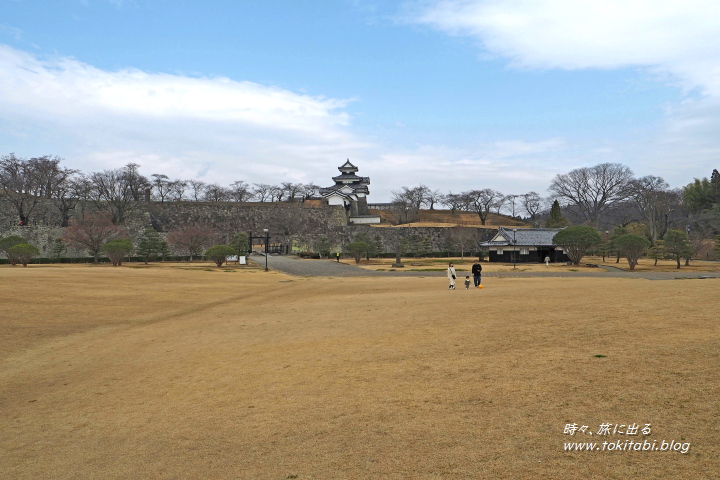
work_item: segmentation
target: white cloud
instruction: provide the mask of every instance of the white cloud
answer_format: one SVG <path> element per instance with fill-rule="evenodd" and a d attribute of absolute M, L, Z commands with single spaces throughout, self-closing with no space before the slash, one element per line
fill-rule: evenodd
<path fill-rule="evenodd" d="M 559 172 L 564 172 L 569 167 L 574 169 L 576 160 L 571 153 L 573 146 L 569 145 L 562 139 L 550 139 L 545 141 L 531 142 L 517 140 L 482 143 L 464 148 L 433 145 L 426 145 L 413 149 L 386 152 L 362 164 L 372 171 L 382 171 L 383 175 L 372 178 L 371 190 L 376 189 L 383 192 L 398 190 L 402 186 L 412 187 L 422 183 L 433 189 L 457 192 L 473 189 L 491 188 L 507 194 L 521 194 L 533 190 L 543 195 L 552 178 Z"/>
<path fill-rule="evenodd" d="M 109 72 L 67 57 L 42 59 L 0 44 L 0 142 L 22 157 L 53 153 L 65 157 L 68 166 L 88 172 L 119 167 L 131 162 L 140 164 L 143 174 L 163 173 L 173 178 L 195 178 L 227 185 L 238 178 L 252 183 L 311 182 L 327 186 L 346 157 L 360 167 L 360 174 L 370 176 L 373 201 L 388 201 L 392 189 L 423 183 L 441 191 L 493 188 L 505 191 L 542 190 L 555 173 L 550 170 L 567 146 L 559 138 L 538 142 L 507 140 L 462 148 L 430 145 L 412 148 L 374 143 L 353 134 L 345 100 L 298 94 L 287 90 L 223 78 L 197 78 L 127 69 Z M 541 157 L 546 166 L 531 167 Z"/>
<path fill-rule="evenodd" d="M 479 41 L 487 53 L 509 58 L 515 66 L 526 68 L 563 69 L 646 67 L 663 74 L 669 74 L 685 88 L 698 88 L 709 95 L 720 95 L 720 2 L 713 0 L 689 0 L 681 2 L 674 0 L 606 0 L 593 2 L 572 0 L 437 0 L 423 3 L 412 15 L 412 20 L 452 34 L 471 36 Z"/>
<path fill-rule="evenodd" d="M 350 117 L 344 109 L 348 101 L 318 96 L 302 95 L 280 88 L 222 78 L 198 78 L 160 73 L 148 73 L 133 69 L 105 71 L 71 58 L 59 57 L 44 59 L 0 44 L 0 137 L 7 148 L 28 145 L 35 150 L 28 155 L 47 153 L 61 154 L 75 167 L 87 171 L 118 167 L 129 161 L 140 163 L 146 172 L 191 177 L 204 174 L 207 181 L 229 181 L 240 178 L 256 182 L 313 181 L 320 172 L 305 168 L 307 161 L 320 159 L 336 162 L 366 146 L 349 132 Z"/>

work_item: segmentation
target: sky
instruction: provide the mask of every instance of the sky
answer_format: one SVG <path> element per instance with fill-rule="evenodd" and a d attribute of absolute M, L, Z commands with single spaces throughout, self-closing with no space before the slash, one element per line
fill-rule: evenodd
<path fill-rule="evenodd" d="M 328 187 L 347 158 L 371 179 L 369 201 L 385 202 L 403 186 L 424 185 L 444 193 L 487 188 L 516 196 L 533 190 L 544 196 L 555 175 L 611 161 L 629 166 L 637 176 L 657 175 L 679 188 L 720 168 L 720 3 L 715 0 L 605 0 L 601 2 L 569 0 L 231 0 L 0 0 L 0 153 L 26 157 L 59 155 L 65 166 L 87 172 L 119 168 L 128 163 L 139 163 L 141 172 L 227 185 L 239 179 L 251 183 L 303 182 Z"/>

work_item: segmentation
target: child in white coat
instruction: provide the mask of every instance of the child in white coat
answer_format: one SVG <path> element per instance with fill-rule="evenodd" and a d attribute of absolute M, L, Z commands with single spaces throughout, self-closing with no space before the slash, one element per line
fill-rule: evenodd
<path fill-rule="evenodd" d="M 453 263 L 449 263 L 449 266 L 447 272 L 448 277 L 449 281 L 449 289 L 455 289 L 455 285 L 456 273 L 455 268 L 453 265 Z"/>

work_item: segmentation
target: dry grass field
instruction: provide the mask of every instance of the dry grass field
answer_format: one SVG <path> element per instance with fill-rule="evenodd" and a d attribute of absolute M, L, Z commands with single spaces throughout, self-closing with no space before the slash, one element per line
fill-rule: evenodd
<path fill-rule="evenodd" d="M 679 280 L 487 278 L 484 290 L 447 290 L 445 278 L 296 278 L 254 270 L 220 269 L 197 265 L 0 267 L 0 477 L 16 479 L 227 479 L 614 479 L 643 478 L 711 479 L 720 477 L 720 348 L 720 280 Z M 690 443 L 688 453 L 637 451 L 565 452 L 564 442 L 644 440 Z M 594 434 L 602 423 L 651 425 L 650 435 L 563 435 L 566 424 L 586 425 Z"/>
<path fill-rule="evenodd" d="M 352 258 L 342 258 L 339 262 L 351 265 L 355 265 L 365 269 L 377 271 L 446 271 L 449 262 L 452 262 L 458 272 L 469 275 L 473 264 L 477 257 L 466 256 L 463 258 L 459 257 L 453 258 L 402 258 L 404 267 L 395 270 L 392 266 L 395 262 L 395 258 L 371 258 L 369 261 L 363 258 L 358 265 Z M 553 263 L 549 265 L 534 263 L 517 263 L 515 271 L 520 272 L 576 272 L 580 271 L 597 272 L 598 268 L 587 267 L 584 263 L 578 266 L 569 265 L 562 263 Z M 482 261 L 483 273 L 494 272 L 513 272 L 513 265 L 505 263 L 493 263 Z"/>
<path fill-rule="evenodd" d="M 597 272 L 599 268 L 587 266 L 590 264 L 595 265 L 606 266 L 630 272 L 629 266 L 625 258 L 621 258 L 619 263 L 614 257 L 606 257 L 604 261 L 602 257 L 592 256 L 585 256 L 578 266 L 561 263 L 551 263 L 548 267 L 543 263 L 517 263 L 514 270 L 512 263 L 494 263 L 482 261 L 483 272 L 508 272 L 512 271 L 525 272 Z M 678 271 L 676 260 L 658 260 L 656 266 L 653 259 L 643 258 L 635 268 L 634 272 L 680 272 L 689 274 L 720 273 L 720 261 L 694 260 L 687 267 L 683 259 L 681 267 Z M 476 258 L 469 255 L 462 258 L 410 258 L 404 257 L 402 270 L 431 271 L 446 271 L 449 262 L 453 262 L 457 271 L 469 272 Z M 364 259 L 358 264 L 351 258 L 342 258 L 340 262 L 352 265 L 356 265 L 365 269 L 380 271 L 387 271 L 392 269 L 395 258 L 372 258 L 368 261 Z"/>

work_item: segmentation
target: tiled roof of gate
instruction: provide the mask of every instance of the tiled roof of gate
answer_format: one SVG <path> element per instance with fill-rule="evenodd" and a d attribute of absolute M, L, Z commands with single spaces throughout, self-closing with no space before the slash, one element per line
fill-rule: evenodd
<path fill-rule="evenodd" d="M 552 246 L 556 245 L 552 241 L 553 237 L 562 229 L 547 228 L 519 229 L 518 228 L 515 233 L 516 246 Z M 498 232 L 491 241 L 479 244 L 482 246 L 499 246 L 512 245 L 513 235 L 513 230 L 503 227 L 499 227 Z M 506 240 L 497 239 L 500 236 L 504 237 Z"/>

